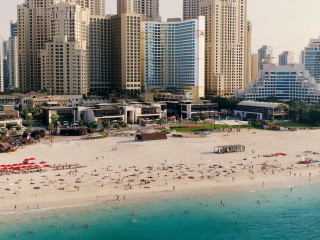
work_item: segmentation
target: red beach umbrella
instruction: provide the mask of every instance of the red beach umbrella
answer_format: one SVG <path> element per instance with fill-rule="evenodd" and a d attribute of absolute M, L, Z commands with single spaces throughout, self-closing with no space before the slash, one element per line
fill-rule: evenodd
<path fill-rule="evenodd" d="M 37 160 L 34 158 L 29 158 L 29 160 Z"/>
<path fill-rule="evenodd" d="M 47 162 L 44 161 L 40 162 L 40 164 L 47 164 L 45 163 Z"/>

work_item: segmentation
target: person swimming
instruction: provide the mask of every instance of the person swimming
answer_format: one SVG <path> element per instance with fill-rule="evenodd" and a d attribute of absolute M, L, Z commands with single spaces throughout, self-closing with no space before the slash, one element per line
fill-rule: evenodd
<path fill-rule="evenodd" d="M 134 212 L 133 210 L 131 215 L 135 216 L 133 215 L 135 215 L 135 210 Z"/>

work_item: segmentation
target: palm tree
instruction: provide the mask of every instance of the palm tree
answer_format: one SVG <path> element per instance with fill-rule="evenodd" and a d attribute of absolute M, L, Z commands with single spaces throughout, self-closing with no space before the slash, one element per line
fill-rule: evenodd
<path fill-rule="evenodd" d="M 108 120 L 104 120 L 102 124 L 105 129 L 109 129 L 110 125 L 110 122 Z"/>
<path fill-rule="evenodd" d="M 165 124 L 166 120 L 165 122 L 165 118 L 160 118 L 157 122 L 157 124 L 161 126 Z"/>
<path fill-rule="evenodd" d="M 54 124 L 52 123 L 50 123 L 48 124 L 49 136 L 51 136 L 51 133 L 54 129 Z"/>

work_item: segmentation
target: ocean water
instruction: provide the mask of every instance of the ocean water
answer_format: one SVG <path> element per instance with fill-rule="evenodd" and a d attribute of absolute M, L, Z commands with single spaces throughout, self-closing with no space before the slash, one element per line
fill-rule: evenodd
<path fill-rule="evenodd" d="M 117 208 L 113 207 L 93 211 L 63 214 L 60 213 L 47 218 L 25 221 L 18 223 L 6 223 L 2 215 L 0 226 L 0 240 L 18 239 L 33 240 L 39 239 L 52 240 L 80 240 L 84 239 L 101 240 L 111 239 L 120 240 L 125 239 L 136 240 L 181 240 L 206 240 L 210 239 L 219 240 L 238 240 L 242 239 L 263 240 L 294 239 L 313 240 L 320 239 L 320 185 L 310 185 L 301 187 L 294 187 L 292 193 L 290 188 L 252 193 L 232 194 L 189 199 L 162 201 Z M 28 230 L 36 230 L 36 234 L 30 234 Z M 15 232 L 20 232 L 20 236 L 16 237 Z M 131 211 L 135 211 L 136 215 L 132 216 Z M 87 229 L 84 224 L 91 224 Z M 33 213 L 42 215 L 45 213 Z M 220 204 L 222 199 L 224 204 Z"/>

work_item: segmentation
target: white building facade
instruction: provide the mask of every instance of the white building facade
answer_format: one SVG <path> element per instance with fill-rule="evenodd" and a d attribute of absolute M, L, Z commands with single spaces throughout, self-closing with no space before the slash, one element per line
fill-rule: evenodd
<path fill-rule="evenodd" d="M 296 100 L 314 102 L 318 102 L 320 99 L 320 95 L 319 86 L 316 82 L 314 78 L 310 76 L 309 72 L 306 70 L 302 64 L 288 65 L 279 66 L 272 64 L 264 64 L 263 69 L 259 71 L 258 77 L 250 84 L 247 87 L 244 91 L 239 91 L 236 93 L 236 97 L 242 99 L 251 100 L 249 101 L 263 100 L 269 98 L 276 98 L 283 101 L 288 102 L 292 100 Z"/>

